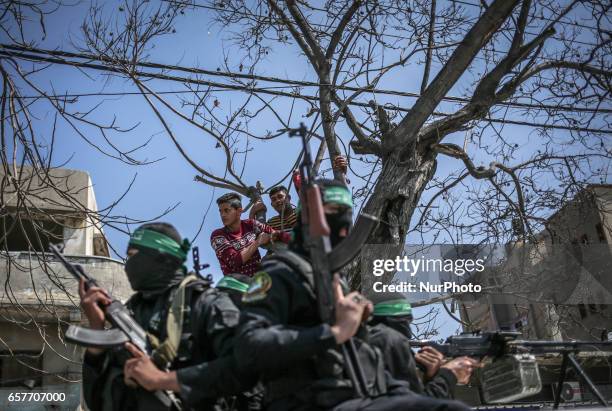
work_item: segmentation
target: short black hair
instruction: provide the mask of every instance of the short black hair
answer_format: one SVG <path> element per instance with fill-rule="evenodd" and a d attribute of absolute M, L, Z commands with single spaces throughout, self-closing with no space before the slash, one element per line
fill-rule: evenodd
<path fill-rule="evenodd" d="M 182 241 L 182 237 L 176 228 L 171 224 L 164 222 L 155 222 L 151 223 L 147 223 L 142 225 L 137 228 L 137 230 L 144 229 L 154 231 L 165 235 L 171 238 L 181 245 Z"/>
<path fill-rule="evenodd" d="M 219 206 L 220 205 L 224 203 L 229 203 L 231 207 L 236 208 L 234 209 L 242 208 L 241 196 L 240 195 L 236 193 L 231 192 L 223 195 L 218 198 L 217 198 L 216 202 Z"/>
<path fill-rule="evenodd" d="M 279 185 L 270 189 L 269 194 L 270 197 L 275 194 L 279 192 L 283 191 L 288 194 L 288 190 L 285 186 L 281 185 Z"/>

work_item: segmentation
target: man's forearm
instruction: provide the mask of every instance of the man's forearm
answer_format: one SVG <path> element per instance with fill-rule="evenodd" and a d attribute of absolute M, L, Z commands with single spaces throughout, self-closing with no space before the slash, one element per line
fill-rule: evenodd
<path fill-rule="evenodd" d="M 240 252 L 243 264 L 250 259 L 257 250 L 259 245 L 257 241 L 255 241 L 246 248 Z"/>

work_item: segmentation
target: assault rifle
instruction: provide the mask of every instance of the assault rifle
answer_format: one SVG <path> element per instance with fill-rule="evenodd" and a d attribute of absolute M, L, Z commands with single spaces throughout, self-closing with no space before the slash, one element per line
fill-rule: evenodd
<path fill-rule="evenodd" d="M 331 232 L 326 221 L 320 191 L 314 180 L 312 159 L 305 125 L 302 123 L 298 129 L 289 130 L 289 137 L 297 136 L 301 137 L 303 147 L 302 160 L 300 166 L 301 188 L 300 186 L 301 214 L 303 228 L 305 249 L 309 252 L 314 274 L 319 313 L 322 320 L 332 325 L 335 321 L 335 308 L 334 293 L 332 287 L 334 274 L 354 258 L 365 243 L 369 234 L 378 221 L 376 218 L 362 213 L 350 235 L 332 250 L 329 236 Z M 363 397 L 368 396 L 367 381 L 357 354 L 354 341 L 351 339 L 342 345 L 342 354 L 344 358 L 345 370 L 358 396 Z"/>
<path fill-rule="evenodd" d="M 74 325 L 70 325 L 65 333 L 66 340 L 75 344 L 87 347 L 106 348 L 118 347 L 130 342 L 146 355 L 150 355 L 150 347 L 148 343 L 146 331 L 138 324 L 127 307 L 117 299 L 108 294 L 112 302 L 107 306 L 101 307 L 104 311 L 106 319 L 112 324 L 113 328 L 105 330 L 97 330 Z M 79 281 L 84 280 L 86 290 L 93 286 L 98 286 L 97 281 L 87 274 L 81 265 L 68 262 L 56 245 L 50 245 L 50 250 L 66 269 L 70 273 Z M 159 390 L 152 393 L 167 409 L 182 410 L 180 401 L 173 392 Z"/>
<path fill-rule="evenodd" d="M 554 409 L 558 408 L 568 367 L 572 366 L 588 388 L 602 405 L 608 406 L 607 402 L 603 396 L 578 362 L 575 356 L 579 352 L 588 350 L 605 351 L 612 351 L 612 341 L 549 341 L 521 340 L 517 339 L 522 333 L 507 331 L 485 332 L 466 333 L 449 337 L 445 343 L 441 344 L 425 340 L 411 341 L 409 346 L 416 347 L 432 346 L 446 356 L 451 357 L 465 356 L 479 358 L 488 358 L 492 360 L 482 369 L 481 382 L 483 396 L 486 403 L 507 403 L 539 393 L 542 387 L 539 371 L 535 356 L 544 354 L 557 353 L 562 355 L 562 363 L 555 395 Z"/>

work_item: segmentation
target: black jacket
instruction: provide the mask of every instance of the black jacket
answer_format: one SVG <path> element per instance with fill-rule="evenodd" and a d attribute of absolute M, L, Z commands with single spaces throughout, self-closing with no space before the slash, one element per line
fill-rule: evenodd
<path fill-rule="evenodd" d="M 379 323 L 371 327 L 370 342 L 382 351 L 386 368 L 395 379 L 406 381 L 410 384 L 410 389 L 417 393 L 437 398 L 454 398 L 454 387 L 456 386 L 457 380 L 452 371 L 444 368 L 440 369 L 433 379 L 423 384 L 417 373 L 416 362 L 407 337 L 383 323 Z"/>
<path fill-rule="evenodd" d="M 238 324 L 239 312 L 226 294 L 213 288 L 201 288 L 201 282 L 188 285 L 202 289 L 191 290 L 190 313 L 187 320 L 183 325 L 183 332 L 177 358 L 170 368 L 177 371 L 177 375 L 181 389 L 180 395 L 185 409 L 212 409 L 218 397 L 228 396 L 239 393 L 253 382 L 250 374 L 239 371 L 233 355 L 233 343 L 235 328 Z M 100 356 L 85 355 L 83 365 L 83 397 L 90 410 L 165 410 L 162 404 L 150 393 L 141 388 L 128 388 L 123 381 L 123 364 L 128 357 L 124 349 L 109 350 Z M 165 324 L 171 289 L 160 295 L 146 299 L 138 293 L 131 298 L 127 305 L 133 311 L 135 319 L 149 332 L 155 335 L 162 341 L 165 337 Z"/>
<path fill-rule="evenodd" d="M 257 273 L 245 296 L 235 351 L 240 365 L 259 371 L 266 388 L 266 410 L 276 410 L 330 408 L 355 396 L 351 383 L 344 376 L 342 355 L 328 324 L 323 324 L 319 316 L 311 275 L 279 259 L 279 252 L 264 262 L 262 271 L 266 274 Z M 367 330 L 363 327 L 354 340 L 368 383 L 369 395 L 375 397 L 384 394 L 398 383 L 385 373 L 382 355 L 378 349 L 367 343 Z M 258 276 L 268 277 L 266 281 L 257 281 Z M 398 384 L 407 391 L 406 385 Z"/>

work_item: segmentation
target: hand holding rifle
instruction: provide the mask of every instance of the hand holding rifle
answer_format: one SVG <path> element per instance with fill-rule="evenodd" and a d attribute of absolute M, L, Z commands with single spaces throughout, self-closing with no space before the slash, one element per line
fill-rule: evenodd
<path fill-rule="evenodd" d="M 176 371 L 165 372 L 156 367 L 150 357 L 146 355 L 135 346 L 129 342 L 125 344 L 125 348 L 132 354 L 133 358 L 127 360 L 124 366 L 124 380 L 127 386 L 136 383 L 148 391 L 163 390 L 170 390 L 176 392 L 180 392 L 180 386 L 178 382 Z"/>
<path fill-rule="evenodd" d="M 436 375 L 443 363 L 444 359 L 444 355 L 431 346 L 425 346 L 415 354 L 415 361 L 420 364 L 425 368 L 424 372 L 426 380 L 432 379 Z"/>
<path fill-rule="evenodd" d="M 453 359 L 440 367 L 445 368 L 453 372 L 453 373 L 457 379 L 457 383 L 463 385 L 468 384 L 472 374 L 475 369 L 482 367 L 481 363 L 477 360 L 469 357 L 464 356 Z"/>
<path fill-rule="evenodd" d="M 88 351 L 94 355 L 102 353 L 106 348 L 122 345 L 129 341 L 140 353 L 141 357 L 149 357 L 146 353 L 148 345 L 146 332 L 132 316 L 131 312 L 125 305 L 98 286 L 96 281 L 86 273 L 82 266 L 68 262 L 57 246 L 51 245 L 50 250 L 69 273 L 79 281 L 79 293 L 83 309 L 90 323 L 91 328 L 85 328 L 72 324 L 68 328 L 65 335 L 67 341 L 88 347 Z M 182 407 L 177 397 L 170 391 L 155 390 L 153 394 L 165 407 L 180 411 Z M 105 321 L 109 321 L 114 328 L 104 329 Z"/>
<path fill-rule="evenodd" d="M 85 280 L 81 278 L 79 281 L 79 294 L 81 301 L 81 305 L 92 329 L 104 329 L 105 319 L 105 314 L 102 307 L 108 306 L 111 302 L 111 300 L 107 293 L 102 289 L 96 286 L 93 286 L 86 289 Z"/>
<path fill-rule="evenodd" d="M 103 330 L 105 323 L 105 314 L 103 308 L 107 306 L 111 303 L 111 299 L 105 291 L 97 286 L 93 286 L 86 288 L 85 280 L 82 277 L 79 281 L 79 294 L 81 301 L 81 306 L 89 322 L 90 328 L 94 329 Z M 89 347 L 87 349 L 92 355 L 98 355 L 104 352 L 104 350 L 99 348 Z"/>
<path fill-rule="evenodd" d="M 331 330 L 338 344 L 343 344 L 356 334 L 362 322 L 366 321 L 373 310 L 372 303 L 356 291 L 344 296 L 338 274 L 334 275 L 333 285 L 335 296 L 335 324 L 331 326 Z"/>

